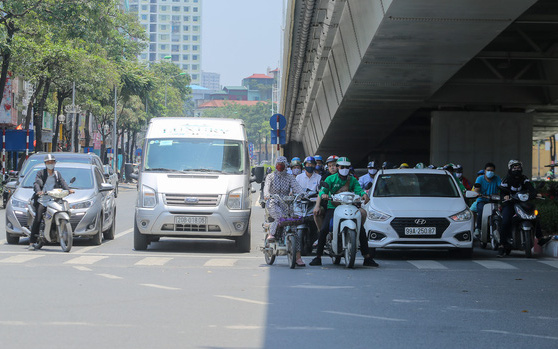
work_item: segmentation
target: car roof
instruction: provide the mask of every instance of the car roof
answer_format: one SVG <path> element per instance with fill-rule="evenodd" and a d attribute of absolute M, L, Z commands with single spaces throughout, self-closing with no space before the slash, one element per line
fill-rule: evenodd
<path fill-rule="evenodd" d="M 424 174 L 445 175 L 449 175 L 449 172 L 445 170 L 429 169 L 418 169 L 411 168 L 407 169 L 397 169 L 381 170 L 380 169 L 378 173 L 381 175 L 386 174 Z"/>
<path fill-rule="evenodd" d="M 50 152 L 52 153 L 44 152 L 37 152 L 37 153 L 30 155 L 29 158 L 34 157 L 40 157 L 45 155 L 50 154 L 54 155 L 56 159 L 56 157 L 98 157 L 98 155 L 94 153 L 84 153 L 64 152 Z"/>
<path fill-rule="evenodd" d="M 83 168 L 90 169 L 96 167 L 96 165 L 92 164 L 76 163 L 68 162 L 65 162 L 61 163 L 57 163 L 54 169 L 59 168 Z M 36 165 L 34 165 L 31 169 L 31 170 L 35 168 L 43 168 L 45 167 L 44 163 L 40 163 Z"/>

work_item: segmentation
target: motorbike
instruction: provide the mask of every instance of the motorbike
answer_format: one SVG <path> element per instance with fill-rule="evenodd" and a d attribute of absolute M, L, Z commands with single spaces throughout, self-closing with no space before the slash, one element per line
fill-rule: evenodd
<path fill-rule="evenodd" d="M 329 227 L 329 232 L 326 239 L 326 243 L 324 251 L 332 258 L 334 264 L 340 264 L 341 258 L 344 257 L 346 268 L 354 268 L 356 253 L 359 247 L 359 241 L 358 236 L 361 225 L 362 217 L 359 208 L 362 202 L 360 196 L 351 192 L 340 192 L 332 195 L 330 199 L 336 204 L 338 204 L 334 211 L 334 215 Z M 328 183 L 322 183 L 322 186 L 328 188 Z"/>
<path fill-rule="evenodd" d="M 7 204 L 8 201 L 15 190 L 15 184 L 17 179 L 18 173 L 18 171 L 16 171 L 10 170 L 8 173 L 8 177 L 2 181 L 2 185 L 0 191 L 1 193 L 2 191 L 2 202 L 3 208 L 6 208 Z"/>
<path fill-rule="evenodd" d="M 261 248 L 266 262 L 269 266 L 273 264 L 277 256 L 281 256 L 286 255 L 290 268 L 293 269 L 296 267 L 296 257 L 297 247 L 302 239 L 295 227 L 303 223 L 302 218 L 294 215 L 293 203 L 305 194 L 298 194 L 295 196 L 282 196 L 273 193 L 272 198 L 278 202 L 284 207 L 287 207 L 287 214 L 279 220 L 274 242 L 270 242 L 265 237 L 264 246 Z M 262 224 L 264 231 L 266 237 L 269 232 L 270 227 L 274 220 L 266 211 L 266 221 Z"/>
<path fill-rule="evenodd" d="M 45 193 L 51 200 L 45 204 L 46 209 L 41 223 L 39 235 L 37 242 L 35 246 L 38 249 L 42 248 L 46 243 L 60 243 L 63 252 L 70 252 L 73 242 L 73 233 L 70 221 L 70 207 L 68 201 L 63 199 L 69 195 L 69 191 L 60 189 L 54 189 Z M 33 222 L 36 214 L 32 199 L 27 206 L 27 222 Z M 26 235 L 31 237 L 31 231 L 26 227 L 21 227 Z M 76 179 L 74 177 L 70 183 Z"/>
<path fill-rule="evenodd" d="M 489 243 L 493 250 L 497 250 L 499 243 L 499 227 L 500 195 L 496 194 L 491 195 L 479 195 L 479 196 L 488 200 L 488 202 L 483 206 L 481 232 L 479 239 L 482 249 L 486 249 Z"/>
<path fill-rule="evenodd" d="M 302 255 L 309 255 L 312 253 L 313 243 L 317 238 L 317 229 L 313 217 L 313 211 L 316 201 L 312 199 L 316 198 L 318 193 L 315 191 L 309 191 L 304 195 L 299 197 L 294 203 L 294 215 L 302 219 L 303 223 L 296 225 L 297 235 L 301 237 L 301 251 Z"/>

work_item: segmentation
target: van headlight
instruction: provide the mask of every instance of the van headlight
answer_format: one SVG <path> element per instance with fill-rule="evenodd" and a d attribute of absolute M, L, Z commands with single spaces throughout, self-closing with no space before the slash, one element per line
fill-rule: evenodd
<path fill-rule="evenodd" d="M 142 207 L 146 208 L 150 208 L 155 207 L 157 203 L 157 199 L 155 190 L 147 186 L 143 185 L 142 187 L 141 200 Z"/>
<path fill-rule="evenodd" d="M 385 221 L 392 217 L 391 216 L 387 214 L 369 207 L 367 216 L 368 218 L 369 219 L 373 221 Z"/>
<path fill-rule="evenodd" d="M 11 201 L 12 203 L 12 207 L 19 208 L 26 208 L 27 206 L 27 202 L 19 200 L 16 199 L 12 197 Z"/>
<path fill-rule="evenodd" d="M 470 210 L 468 208 L 464 210 L 449 217 L 454 221 L 457 222 L 461 222 L 470 220 L 472 218 L 472 214 Z"/>
<path fill-rule="evenodd" d="M 93 202 L 93 200 L 84 200 L 86 201 L 82 201 L 73 203 L 70 204 L 70 209 L 86 209 L 92 206 Z"/>
<path fill-rule="evenodd" d="M 242 196 L 243 192 L 243 188 L 242 187 L 233 190 L 228 193 L 227 200 L 226 204 L 228 208 L 234 210 L 238 210 L 242 209 L 242 204 L 243 200 Z"/>

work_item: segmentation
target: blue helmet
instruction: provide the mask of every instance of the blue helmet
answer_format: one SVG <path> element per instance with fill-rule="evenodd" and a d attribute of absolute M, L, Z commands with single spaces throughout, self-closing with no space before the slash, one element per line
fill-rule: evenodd
<path fill-rule="evenodd" d="M 306 164 L 308 162 L 313 163 L 311 164 L 316 164 L 316 160 L 315 158 L 311 156 L 308 156 L 305 158 L 303 163 Z"/>
<path fill-rule="evenodd" d="M 320 155 L 316 155 L 313 157 L 315 160 L 316 161 L 323 161 L 323 159 Z"/>

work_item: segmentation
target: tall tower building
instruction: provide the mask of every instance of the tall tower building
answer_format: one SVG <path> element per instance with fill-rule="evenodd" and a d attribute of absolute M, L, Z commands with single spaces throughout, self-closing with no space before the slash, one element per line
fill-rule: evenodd
<path fill-rule="evenodd" d="M 130 12 L 137 14 L 139 21 L 148 33 L 149 39 L 149 45 L 145 51 L 141 53 L 140 60 L 154 62 L 169 60 L 191 75 L 192 84 L 201 84 L 201 66 L 202 62 L 201 51 L 202 0 L 127 0 Z"/>

